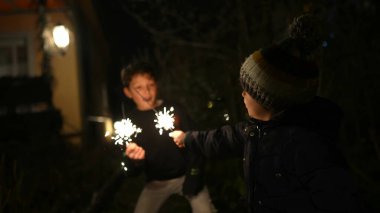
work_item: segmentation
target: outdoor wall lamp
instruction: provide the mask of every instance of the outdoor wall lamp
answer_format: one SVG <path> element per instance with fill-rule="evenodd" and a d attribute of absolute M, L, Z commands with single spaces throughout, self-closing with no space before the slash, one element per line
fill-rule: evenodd
<path fill-rule="evenodd" d="M 63 55 L 65 54 L 70 43 L 70 31 L 67 27 L 62 24 L 58 24 L 53 27 L 46 27 L 43 33 L 43 37 L 45 41 L 44 45 L 44 49 L 51 54 L 59 53 L 59 54 Z"/>
<path fill-rule="evenodd" d="M 53 38 L 54 42 L 57 47 L 62 49 L 63 48 L 67 48 L 70 42 L 69 32 L 68 28 L 61 24 L 62 25 L 56 25 L 53 29 Z"/>

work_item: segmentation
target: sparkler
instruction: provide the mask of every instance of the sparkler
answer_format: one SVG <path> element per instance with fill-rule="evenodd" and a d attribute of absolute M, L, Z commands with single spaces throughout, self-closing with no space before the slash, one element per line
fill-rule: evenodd
<path fill-rule="evenodd" d="M 165 131 L 174 129 L 174 117 L 173 110 L 174 112 L 174 107 L 172 107 L 168 110 L 167 111 L 165 106 L 163 110 L 155 113 L 156 117 L 157 118 L 153 121 L 156 122 L 155 128 L 159 129 L 159 132 L 161 136 L 164 130 L 167 130 Z"/>
<path fill-rule="evenodd" d="M 174 129 L 174 115 L 172 112 L 174 111 L 174 107 L 171 107 L 167 112 L 166 107 L 164 107 L 164 111 L 160 111 L 158 112 L 153 106 L 152 109 L 155 113 L 156 117 L 157 118 L 153 121 L 156 122 L 155 128 L 159 129 L 160 136 L 164 132 L 162 131 L 167 130 L 165 131 Z M 147 103 L 149 104 L 149 99 L 148 99 L 141 94 L 138 90 L 135 90 L 138 95 Z"/>
<path fill-rule="evenodd" d="M 114 135 L 112 138 L 115 142 L 116 145 L 125 145 L 127 146 L 132 139 L 131 136 L 136 137 L 138 133 L 142 133 L 142 129 L 137 127 L 132 122 L 129 118 L 125 119 L 120 120 L 122 121 L 117 121 L 114 123 L 114 127 L 115 131 L 114 130 Z M 125 163 L 121 161 L 121 166 L 124 171 L 127 171 L 128 169 Z"/>
<path fill-rule="evenodd" d="M 118 145 L 124 145 L 122 144 L 128 145 L 128 143 L 132 140 L 131 138 L 132 136 L 136 137 L 138 133 L 141 133 L 142 129 L 137 127 L 132 122 L 128 117 L 127 119 L 123 119 L 120 121 L 116 121 L 114 124 L 115 133 L 112 139 L 115 140 L 115 144 Z"/>

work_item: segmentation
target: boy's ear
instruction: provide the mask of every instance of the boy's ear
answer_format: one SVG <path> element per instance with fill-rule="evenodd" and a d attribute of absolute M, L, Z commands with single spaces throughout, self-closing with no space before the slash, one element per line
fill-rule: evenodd
<path fill-rule="evenodd" d="M 132 96 L 131 92 L 128 87 L 124 87 L 123 90 L 124 94 L 129 98 L 132 98 Z"/>

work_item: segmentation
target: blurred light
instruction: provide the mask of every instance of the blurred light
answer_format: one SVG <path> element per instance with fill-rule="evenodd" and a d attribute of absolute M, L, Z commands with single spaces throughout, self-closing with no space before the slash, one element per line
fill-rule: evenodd
<path fill-rule="evenodd" d="M 114 131 L 113 126 L 113 122 L 111 118 L 107 117 L 106 117 L 104 122 L 105 132 L 105 136 L 106 138 L 111 136 L 112 135 Z"/>
<path fill-rule="evenodd" d="M 109 140 L 110 142 L 113 132 L 114 134 L 113 122 L 111 118 L 110 117 L 102 116 L 90 116 L 89 115 L 88 120 L 93 122 L 100 123 L 102 126 L 103 124 L 104 132 L 104 136 L 108 142 Z"/>
<path fill-rule="evenodd" d="M 121 162 L 121 166 L 124 171 L 127 171 L 128 169 L 125 163 L 123 162 Z"/>
<path fill-rule="evenodd" d="M 230 117 L 228 113 L 225 113 L 224 115 L 225 121 L 229 121 Z"/>
<path fill-rule="evenodd" d="M 51 26 L 47 26 L 44 30 L 43 34 L 44 42 L 44 50 L 51 54 L 55 54 L 58 53 L 62 55 L 64 55 L 70 44 L 71 37 L 70 30 L 62 24 L 58 24 L 53 27 Z"/>
<path fill-rule="evenodd" d="M 213 109 L 213 105 L 214 106 L 212 101 L 208 101 L 207 108 L 211 109 L 212 107 Z"/>
<path fill-rule="evenodd" d="M 322 46 L 322 47 L 326 48 L 328 46 L 328 42 L 327 41 L 323 41 Z"/>
<path fill-rule="evenodd" d="M 68 28 L 63 25 L 56 25 L 53 29 L 52 34 L 53 32 L 53 38 L 55 45 L 59 48 L 65 48 L 69 45 L 70 41 L 69 32 Z"/>

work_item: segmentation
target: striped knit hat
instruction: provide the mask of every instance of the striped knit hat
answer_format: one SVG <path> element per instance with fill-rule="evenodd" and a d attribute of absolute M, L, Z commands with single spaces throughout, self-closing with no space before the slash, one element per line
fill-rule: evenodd
<path fill-rule="evenodd" d="M 316 19 L 312 16 L 306 14 L 295 19 L 289 28 L 290 37 L 280 43 L 267 48 L 260 49 L 251 54 L 245 61 L 241 67 L 240 74 L 240 81 L 243 89 L 253 98 L 266 109 L 275 111 L 279 111 L 296 104 L 303 103 L 309 100 L 315 96 L 317 91 L 319 80 L 318 66 L 312 59 L 312 53 L 320 44 L 320 34 L 316 26 Z"/>

